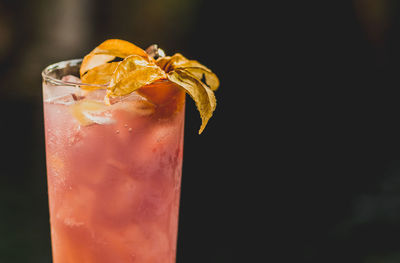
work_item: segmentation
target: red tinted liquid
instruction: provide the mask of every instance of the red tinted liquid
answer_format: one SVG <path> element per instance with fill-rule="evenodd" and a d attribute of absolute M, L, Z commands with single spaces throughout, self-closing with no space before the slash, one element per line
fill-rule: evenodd
<path fill-rule="evenodd" d="M 48 102 L 44 102 L 46 143 L 46 150 L 53 259 L 54 263 L 175 263 L 183 145 L 184 115 L 184 95 L 181 91 L 172 103 L 182 105 L 174 110 L 157 114 L 164 109 L 155 107 L 150 110 L 141 108 L 140 102 L 134 99 L 116 103 L 99 115 L 109 120 L 103 124 L 95 123 L 82 125 L 72 113 L 73 106 Z"/>

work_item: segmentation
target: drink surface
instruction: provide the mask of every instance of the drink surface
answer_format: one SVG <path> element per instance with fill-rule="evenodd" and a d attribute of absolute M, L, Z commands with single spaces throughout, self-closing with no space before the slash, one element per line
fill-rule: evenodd
<path fill-rule="evenodd" d="M 104 91 L 100 90 L 76 95 L 73 87 L 48 86 L 44 82 L 44 107 L 49 200 L 53 257 L 54 263 L 175 263 L 183 145 L 184 113 L 184 93 L 178 90 L 174 100 L 169 101 L 169 105 L 155 106 L 135 93 L 107 107 L 103 102 Z M 46 98 L 46 93 L 54 93 L 55 89 L 64 89 L 69 91 L 52 98 Z"/>

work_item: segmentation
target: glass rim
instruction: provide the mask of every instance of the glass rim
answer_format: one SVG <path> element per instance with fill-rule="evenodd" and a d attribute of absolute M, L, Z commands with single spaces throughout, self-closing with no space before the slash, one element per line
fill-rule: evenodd
<path fill-rule="evenodd" d="M 84 59 L 81 58 L 77 59 L 72 59 L 60 61 L 52 64 L 46 67 L 41 73 L 43 80 L 51 83 L 56 85 L 67 86 L 73 86 L 81 88 L 86 88 L 84 87 L 90 88 L 105 89 L 107 88 L 107 85 L 92 84 L 82 83 L 80 82 L 64 81 L 60 79 L 55 78 L 49 75 L 52 72 L 57 69 L 60 69 L 65 67 L 69 64 L 77 64 L 83 61 L 83 60 Z"/>

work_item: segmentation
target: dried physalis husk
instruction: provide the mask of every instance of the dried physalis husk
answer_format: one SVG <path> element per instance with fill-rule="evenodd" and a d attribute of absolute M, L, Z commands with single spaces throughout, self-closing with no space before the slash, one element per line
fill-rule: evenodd
<path fill-rule="evenodd" d="M 220 84 L 217 76 L 208 68 L 197 61 L 187 59 L 182 55 L 178 53 L 172 56 L 165 56 L 164 52 L 155 45 L 151 46 L 145 51 L 131 43 L 126 41 L 116 39 L 112 39 L 104 42 L 87 55 L 83 60 L 80 71 L 83 83 L 107 85 L 108 83 L 105 101 L 109 104 L 111 98 L 124 96 L 136 91 L 160 107 L 165 104 L 167 100 L 178 100 L 179 92 L 175 92 L 180 88 L 190 95 L 190 97 L 194 100 L 202 120 L 202 124 L 200 128 L 199 133 L 203 131 L 208 121 L 211 117 L 216 107 L 216 100 L 213 91 L 217 90 Z M 124 59 L 120 62 L 114 62 L 116 58 Z M 168 82 L 173 84 L 169 86 Z"/>
<path fill-rule="evenodd" d="M 159 58 L 156 62 L 165 72 L 169 72 L 176 69 L 184 69 L 191 74 L 201 82 L 204 77 L 205 81 L 205 84 L 209 86 L 213 91 L 217 90 L 219 86 L 219 80 L 217 76 L 208 68 L 195 60 L 189 60 L 180 54 L 178 53 L 170 57 L 165 57 Z"/>
<path fill-rule="evenodd" d="M 196 79 L 200 80 L 204 83 L 213 91 L 217 90 L 220 84 L 218 78 L 213 72 L 208 69 L 200 67 L 180 67 L 177 69 L 183 69 L 193 75 Z M 204 77 L 204 82 L 203 80 Z"/>
<path fill-rule="evenodd" d="M 113 62 L 109 63 L 106 63 L 91 69 L 87 73 L 82 76 L 81 81 L 84 83 L 88 84 L 101 85 L 106 85 L 110 83 L 111 78 L 119 63 L 117 62 Z M 87 87 L 91 87 L 93 86 L 89 86 Z"/>
<path fill-rule="evenodd" d="M 145 59 L 137 55 L 131 55 L 125 59 L 119 64 L 114 73 L 111 79 L 109 86 L 107 90 L 106 98 L 120 96 L 124 96 L 133 92 L 140 88 L 153 82 L 160 79 L 166 78 L 166 73 L 154 63 L 149 62 Z"/>
<path fill-rule="evenodd" d="M 126 58 L 126 57 L 134 54 L 142 57 L 146 59 L 148 59 L 148 55 L 144 50 L 133 44 L 127 41 L 116 39 L 111 39 L 103 42 L 103 43 L 93 50 L 94 55 L 95 54 L 112 55 L 116 57 L 122 58 Z"/>
<path fill-rule="evenodd" d="M 168 73 L 168 79 L 173 82 L 177 84 L 185 90 L 195 102 L 197 108 L 200 114 L 202 120 L 202 124 L 199 131 L 199 135 L 203 131 L 205 127 L 212 115 L 216 107 L 216 99 L 212 90 L 207 86 L 196 78 L 190 73 L 184 69 L 178 68 Z"/>
<path fill-rule="evenodd" d="M 135 54 L 149 60 L 151 59 L 146 52 L 142 49 L 131 43 L 127 41 L 116 39 L 110 39 L 105 41 L 93 50 L 87 55 L 84 58 L 81 65 L 80 72 L 81 77 L 89 70 L 118 58 L 124 59 L 128 56 Z"/>
<path fill-rule="evenodd" d="M 183 64 L 189 61 L 188 59 L 187 59 L 182 55 L 178 53 L 177 53 L 172 56 L 167 56 L 157 59 L 156 63 L 166 72 L 168 73 L 169 71 L 173 70 Z"/>
<path fill-rule="evenodd" d="M 90 70 L 97 67 L 102 65 L 106 63 L 115 59 L 115 56 L 109 55 L 96 55 L 92 53 L 93 51 L 91 53 L 85 56 L 82 62 L 80 69 L 80 75 L 81 79 L 83 78 L 84 74 L 85 74 Z"/>

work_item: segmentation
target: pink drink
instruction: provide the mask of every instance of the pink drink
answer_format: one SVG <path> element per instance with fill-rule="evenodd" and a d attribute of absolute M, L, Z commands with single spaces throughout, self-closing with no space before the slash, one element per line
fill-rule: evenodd
<path fill-rule="evenodd" d="M 66 63 L 48 67 L 44 72 L 44 104 L 47 168 L 53 259 L 53 263 L 175 263 L 183 145 L 184 115 L 184 93 L 176 88 L 174 99 L 161 106 L 152 104 L 144 98 L 134 93 L 110 106 L 103 104 L 104 90 L 87 92 L 80 88 L 57 81 L 63 75 L 75 73 L 79 66 L 79 61 L 69 61 L 69 67 Z"/>

